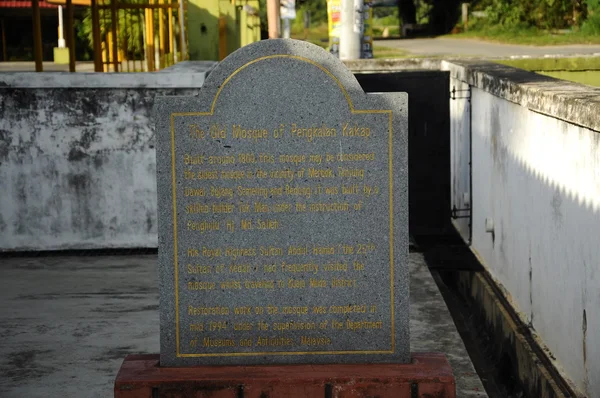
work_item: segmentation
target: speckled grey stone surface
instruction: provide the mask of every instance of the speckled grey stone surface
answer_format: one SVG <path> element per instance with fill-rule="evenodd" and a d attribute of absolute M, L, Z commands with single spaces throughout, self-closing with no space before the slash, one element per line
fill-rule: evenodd
<path fill-rule="evenodd" d="M 407 125 L 407 97 L 406 93 L 365 94 L 350 71 L 338 60 L 320 48 L 305 42 L 284 39 L 263 41 L 245 47 L 230 55 L 212 71 L 197 97 L 161 97 L 155 103 L 158 196 L 161 366 L 179 366 L 199 364 L 333 363 L 405 362 L 409 360 Z"/>

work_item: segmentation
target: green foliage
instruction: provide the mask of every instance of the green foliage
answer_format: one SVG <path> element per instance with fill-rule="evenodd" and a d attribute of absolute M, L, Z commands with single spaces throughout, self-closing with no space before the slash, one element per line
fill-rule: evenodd
<path fill-rule="evenodd" d="M 261 29 L 266 30 L 268 29 L 267 8 L 266 0 L 259 0 L 259 15 L 261 27 Z"/>
<path fill-rule="evenodd" d="M 313 25 L 306 33 L 302 24 L 293 24 L 292 27 L 291 37 L 295 39 L 304 40 L 316 45 L 326 48 L 328 45 L 328 25 L 326 21 L 318 25 Z"/>
<path fill-rule="evenodd" d="M 504 28 L 500 26 L 492 26 L 494 27 L 473 29 L 470 26 L 469 31 L 451 35 L 454 38 L 473 38 L 504 43 L 541 46 L 548 45 L 590 44 L 600 44 L 600 35 L 587 34 L 581 30 L 571 30 L 553 33 L 543 30 L 531 27 L 525 28 Z"/>
<path fill-rule="evenodd" d="M 399 30 L 401 23 L 401 18 L 398 6 L 394 6 L 392 7 L 377 7 L 373 8 L 374 26 L 398 27 Z M 425 24 L 429 22 L 429 14 L 432 10 L 433 6 L 425 1 L 418 1 L 416 8 L 416 19 L 418 24 Z"/>
<path fill-rule="evenodd" d="M 396 13 L 393 12 L 388 15 L 383 16 L 379 17 L 378 16 L 374 16 L 373 21 L 373 25 L 376 26 L 393 26 L 397 27 L 400 25 L 400 21 L 397 8 L 396 7 L 395 12 Z"/>
<path fill-rule="evenodd" d="M 297 15 L 296 22 L 303 25 L 303 16 L 305 11 L 310 11 L 310 16 L 311 26 L 318 26 L 323 23 L 327 23 L 327 0 L 296 0 L 296 9 Z"/>
<path fill-rule="evenodd" d="M 487 17 L 476 21 L 476 25 L 489 27 L 490 26 L 500 26 L 506 28 L 525 28 L 529 27 L 548 30 L 563 29 L 575 26 L 579 24 L 578 17 L 583 10 L 582 0 L 481 0 L 472 2 L 472 10 L 486 11 Z M 588 0 L 588 2 L 596 2 L 599 0 Z"/>
<path fill-rule="evenodd" d="M 469 31 L 459 34 L 464 37 L 474 37 L 512 43 L 542 45 L 588 43 L 600 43 L 600 0 L 473 0 L 470 4 L 470 11 L 485 11 L 486 16 L 481 18 L 469 18 Z M 460 22 L 457 27 L 461 27 Z"/>
<path fill-rule="evenodd" d="M 432 12 L 433 8 L 433 4 L 423 1 L 418 3 L 417 10 L 416 9 L 417 15 L 417 23 L 422 24 L 428 24 L 430 21 L 430 13 Z"/>
<path fill-rule="evenodd" d="M 584 33 L 591 35 L 600 35 L 600 0 L 586 0 L 587 11 L 587 18 L 583 23 L 581 29 Z"/>

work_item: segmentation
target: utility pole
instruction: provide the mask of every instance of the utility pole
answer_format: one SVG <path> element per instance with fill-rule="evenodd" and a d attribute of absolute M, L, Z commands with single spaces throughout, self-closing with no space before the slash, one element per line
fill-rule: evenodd
<path fill-rule="evenodd" d="M 362 16 L 363 0 L 342 0 L 341 15 L 340 43 L 339 56 L 341 60 L 352 60 L 361 58 L 361 45 L 363 25 Z"/>
<path fill-rule="evenodd" d="M 280 37 L 280 0 L 267 0 L 267 9 L 268 27 L 268 31 L 269 39 L 275 39 Z"/>

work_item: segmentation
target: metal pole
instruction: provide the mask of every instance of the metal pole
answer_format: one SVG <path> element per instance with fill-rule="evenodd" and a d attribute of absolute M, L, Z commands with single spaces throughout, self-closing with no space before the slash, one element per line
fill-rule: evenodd
<path fill-rule="evenodd" d="M 1 22 L 1 28 L 2 38 L 3 48 L 2 46 L 3 54 L 3 60 L 4 62 L 8 61 L 7 56 L 6 37 L 5 32 L 5 28 L 4 19 L 2 19 Z"/>
<path fill-rule="evenodd" d="M 218 20 L 219 36 L 219 61 L 221 61 L 228 55 L 227 48 L 227 37 L 226 32 L 227 26 L 227 22 L 225 17 L 221 16 Z"/>
<path fill-rule="evenodd" d="M 144 25 L 145 29 L 144 30 L 144 48 L 146 64 L 146 71 L 149 72 L 151 67 L 151 59 L 149 47 L 149 30 L 148 23 L 149 23 L 148 19 L 149 9 L 145 8 L 147 9 L 144 9 Z"/>
<path fill-rule="evenodd" d="M 94 66 L 95 72 L 103 72 L 102 54 L 101 43 L 100 31 L 99 14 L 99 10 L 97 0 L 91 0 L 92 26 L 93 43 L 94 59 Z"/>
<path fill-rule="evenodd" d="M 63 17 L 63 12 L 61 4 L 60 6 L 59 4 L 58 9 L 59 24 L 58 41 L 58 47 L 61 48 L 65 48 L 64 30 Z"/>
<path fill-rule="evenodd" d="M 110 72 L 111 58 L 112 34 L 110 30 L 106 31 L 108 26 L 110 28 L 110 16 L 104 10 L 101 15 L 102 16 L 101 25 L 105 30 L 103 40 L 105 41 L 101 42 L 104 44 L 103 53 L 102 64 L 104 72 Z M 109 4 L 104 2 L 107 0 L 103 0 L 102 3 Z"/>
<path fill-rule="evenodd" d="M 275 39 L 280 37 L 280 0 L 267 0 L 267 7 L 268 29 L 268 35 L 270 39 Z"/>
<path fill-rule="evenodd" d="M 133 53 L 130 49 L 133 42 L 132 26 L 131 19 L 132 10 L 124 9 L 123 12 L 123 20 L 125 24 L 125 34 L 124 39 L 125 43 L 124 47 L 127 72 L 130 72 L 131 68 L 130 61 L 133 61 L 133 68 L 135 71 L 135 57 Z"/>
<path fill-rule="evenodd" d="M 341 60 L 347 60 L 360 59 L 361 53 L 362 23 L 362 12 L 363 0 L 342 0 L 341 15 L 340 44 L 340 48 L 339 52 Z"/>
<path fill-rule="evenodd" d="M 113 68 L 114 72 L 119 72 L 118 46 L 117 27 L 118 23 L 117 4 L 117 0 L 110 0 L 111 22 L 111 29 L 112 35 L 111 33 L 112 48 Z"/>
<path fill-rule="evenodd" d="M 147 38 L 146 40 L 148 30 L 146 22 L 147 10 L 148 9 L 144 9 L 144 16 L 140 15 L 140 19 L 142 26 L 142 35 L 141 46 L 143 58 L 141 64 L 142 62 L 142 71 L 149 71 L 149 64 L 147 46 Z"/>
<path fill-rule="evenodd" d="M 168 40 L 169 54 L 171 55 L 170 64 L 174 63 L 174 53 L 176 53 L 176 50 L 174 50 L 175 46 L 174 47 L 173 25 L 173 9 L 169 7 L 168 12 L 168 32 L 169 42 Z"/>
<path fill-rule="evenodd" d="M 165 35 L 164 16 L 164 9 L 160 8 L 158 12 L 159 18 L 159 68 L 164 70 L 165 66 L 165 59 L 166 39 Z M 165 2 L 162 0 L 158 0 L 159 4 L 163 4 Z"/>
<path fill-rule="evenodd" d="M 180 34 L 181 56 L 181 60 L 185 60 L 187 58 L 186 53 L 187 55 L 187 47 L 185 37 L 185 22 L 184 7 L 184 3 L 183 5 L 184 0 L 179 0 L 179 14 Z"/>
<path fill-rule="evenodd" d="M 284 38 L 290 38 L 291 34 L 291 30 L 290 19 L 286 18 L 284 20 L 282 36 Z"/>
<path fill-rule="evenodd" d="M 148 71 L 156 71 L 155 64 L 155 48 L 154 41 L 155 37 L 154 33 L 153 16 L 153 9 L 148 8 L 146 11 L 146 24 L 147 28 L 146 43 L 147 49 L 148 67 Z M 150 0 L 150 4 L 152 4 L 152 0 Z"/>
<path fill-rule="evenodd" d="M 73 11 L 72 0 L 66 0 L 66 14 L 67 12 L 66 21 L 66 32 L 67 46 L 69 50 L 69 72 L 75 72 L 75 43 L 74 24 Z"/>
<path fill-rule="evenodd" d="M 43 72 L 43 54 L 42 45 L 41 22 L 39 3 L 39 0 L 32 0 L 33 22 L 34 53 L 35 63 L 36 72 Z"/>

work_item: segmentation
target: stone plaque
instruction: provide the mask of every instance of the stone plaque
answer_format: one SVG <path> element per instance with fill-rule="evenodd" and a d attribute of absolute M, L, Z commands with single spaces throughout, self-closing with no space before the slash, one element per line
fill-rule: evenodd
<path fill-rule="evenodd" d="M 197 97 L 162 97 L 156 102 L 161 342 L 161 366 L 221 364 L 409 362 L 407 146 L 407 97 L 406 93 L 365 94 L 354 77 L 339 60 L 313 44 L 291 40 L 268 40 L 249 45 L 233 53 L 211 72 Z"/>

